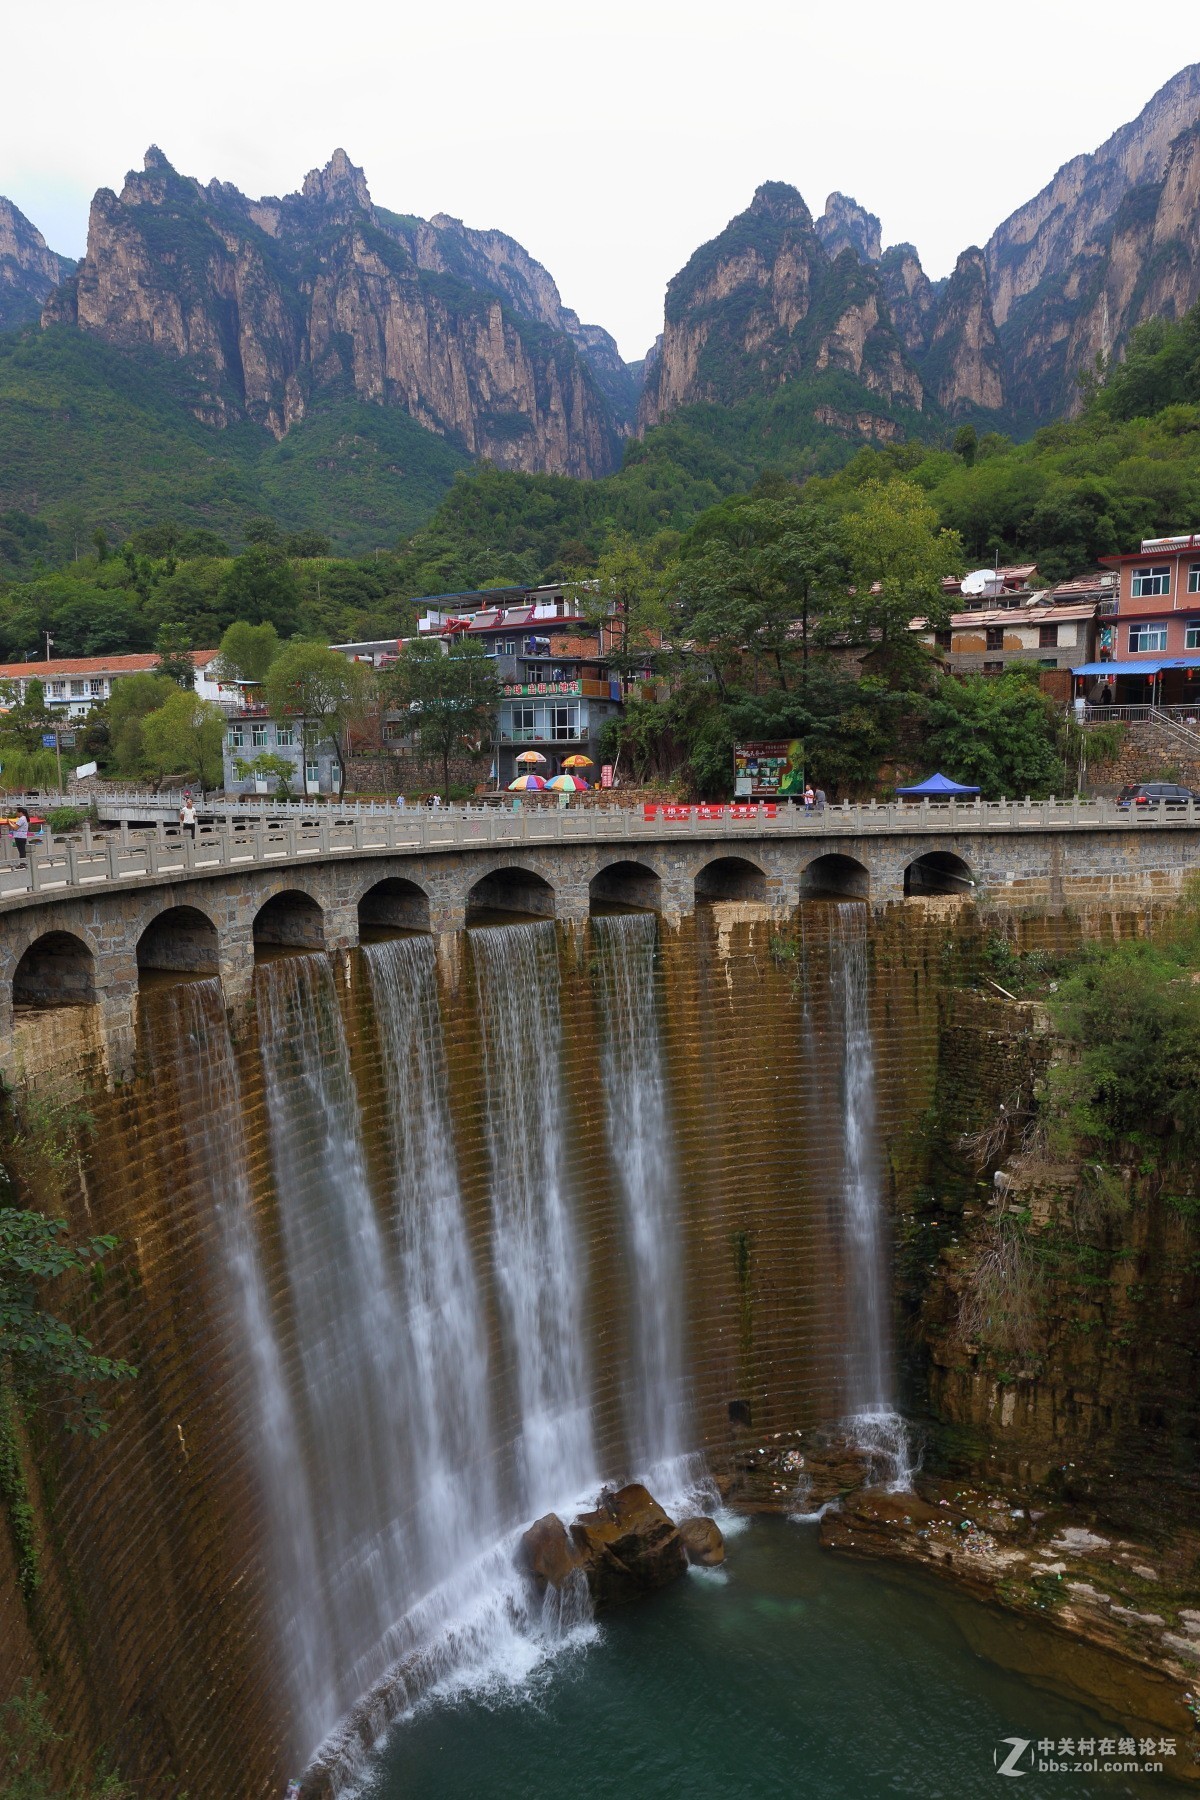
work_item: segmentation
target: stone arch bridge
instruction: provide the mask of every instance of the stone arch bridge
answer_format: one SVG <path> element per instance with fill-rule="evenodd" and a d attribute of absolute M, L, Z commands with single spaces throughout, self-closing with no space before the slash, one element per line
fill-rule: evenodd
<path fill-rule="evenodd" d="M 819 815 L 733 817 L 719 809 L 670 819 L 621 811 L 506 813 L 471 811 L 408 815 L 346 808 L 317 817 L 226 818 L 191 839 L 164 825 L 39 845 L 28 864 L 0 868 L 0 1071 L 20 1073 L 22 1023 L 67 1007 L 94 1007 L 109 1068 L 117 1074 L 131 1064 L 138 984 L 173 973 L 218 975 L 231 1007 L 250 996 L 255 960 L 291 947 L 342 951 L 389 929 L 421 930 L 444 936 L 478 923 L 539 916 L 573 923 L 614 904 L 653 909 L 672 922 L 716 900 L 754 902 L 782 920 L 806 897 L 855 896 L 879 907 L 947 894 L 968 896 L 989 905 L 1139 904 L 1173 897 L 1200 862 L 1200 820 L 1194 805 L 1158 816 L 1078 801 L 910 807 L 837 807 Z"/>

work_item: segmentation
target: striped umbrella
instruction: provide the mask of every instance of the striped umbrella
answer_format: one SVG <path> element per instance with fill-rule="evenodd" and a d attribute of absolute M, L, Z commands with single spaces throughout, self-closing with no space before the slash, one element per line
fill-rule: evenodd
<path fill-rule="evenodd" d="M 588 790 L 588 784 L 585 779 L 569 774 L 561 774 L 551 780 L 548 785 L 552 789 L 564 792 L 579 792 Z"/>
<path fill-rule="evenodd" d="M 519 754 L 515 759 L 517 763 L 532 765 L 545 763 L 547 759 L 544 755 L 534 750 L 528 750 Z"/>
<path fill-rule="evenodd" d="M 574 754 L 564 759 L 562 766 L 566 769 L 589 767 L 593 766 L 592 759 L 582 754 Z"/>
<path fill-rule="evenodd" d="M 547 783 L 543 778 L 535 774 L 520 775 L 513 781 L 508 784 L 508 791 L 529 791 L 546 789 Z"/>

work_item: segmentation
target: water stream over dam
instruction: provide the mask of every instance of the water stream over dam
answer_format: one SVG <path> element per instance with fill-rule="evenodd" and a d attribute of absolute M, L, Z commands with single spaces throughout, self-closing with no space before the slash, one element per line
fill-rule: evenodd
<path fill-rule="evenodd" d="M 863 903 L 807 902 L 782 932 L 760 905 L 718 902 L 674 932 L 650 912 L 616 911 L 572 932 L 546 920 L 474 926 L 447 951 L 428 935 L 396 933 L 344 957 L 285 951 L 259 963 L 250 1026 L 230 1021 L 216 980 L 181 981 L 143 996 L 143 1051 L 171 1082 L 124 1100 L 159 1163 L 113 1163 L 114 1228 L 150 1243 L 159 1214 L 187 1237 L 192 1305 L 212 1347 L 211 1368 L 178 1436 L 189 1457 L 207 1407 L 230 1479 L 219 1501 L 204 1500 L 214 1576 L 235 1570 L 231 1622 L 271 1768 L 351 1770 L 404 1704 L 426 1693 L 517 1687 L 540 1663 L 594 1629 L 578 1596 L 537 1604 L 513 1565 L 519 1533 L 543 1512 L 571 1515 L 607 1482 L 641 1480 L 673 1511 L 715 1501 L 710 1471 L 777 1425 L 837 1425 L 879 1457 L 882 1480 L 903 1476 L 905 1445 L 894 1396 L 885 1131 L 927 1065 L 912 1050 L 922 973 L 889 998 L 881 1050 L 881 987 Z"/>

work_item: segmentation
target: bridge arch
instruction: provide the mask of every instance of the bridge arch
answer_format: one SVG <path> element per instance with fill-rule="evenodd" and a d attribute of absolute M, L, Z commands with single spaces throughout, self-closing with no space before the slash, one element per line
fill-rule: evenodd
<path fill-rule="evenodd" d="M 609 906 L 635 907 L 647 911 L 661 911 L 661 879 L 655 870 L 641 861 L 623 859 L 604 865 L 592 878 L 589 885 L 589 906 L 592 911 Z"/>
<path fill-rule="evenodd" d="M 699 903 L 734 900 L 765 902 L 767 895 L 767 879 L 764 870 L 755 862 L 743 856 L 731 855 L 716 858 L 704 864 L 697 872 L 694 885 L 695 901 Z"/>
<path fill-rule="evenodd" d="M 298 888 L 288 888 L 276 892 L 260 906 L 253 919 L 253 940 L 256 957 L 262 951 L 285 949 L 296 951 L 319 950 L 325 948 L 324 909 L 312 895 Z"/>
<path fill-rule="evenodd" d="M 468 926 L 504 921 L 504 914 L 513 922 L 533 918 L 554 918 L 556 914 L 555 889 L 542 875 L 520 865 L 505 865 L 490 871 L 475 881 L 466 893 L 466 922 Z M 502 915 L 498 921 L 490 915 Z"/>
<path fill-rule="evenodd" d="M 65 930 L 51 930 L 33 938 L 19 959 L 13 975 L 12 994 L 14 1006 L 54 1007 L 96 1004 L 98 997 L 96 983 L 96 959 L 91 947 L 82 937 Z"/>
<path fill-rule="evenodd" d="M 866 866 L 855 858 L 839 852 L 830 852 L 815 857 L 804 867 L 800 882 L 800 899 L 827 897 L 868 899 L 870 890 L 870 874 Z"/>
<path fill-rule="evenodd" d="M 430 931 L 430 901 L 426 890 L 414 880 L 404 877 L 387 877 L 373 883 L 360 895 L 357 908 L 360 938 L 363 942 L 398 930 L 424 932 Z"/>
<path fill-rule="evenodd" d="M 923 853 L 908 864 L 904 873 L 904 893 L 906 897 L 956 894 L 960 896 L 971 894 L 976 886 L 969 863 L 956 854 L 942 849 Z"/>
<path fill-rule="evenodd" d="M 149 970 L 196 975 L 211 975 L 219 973 L 219 940 L 216 925 L 204 911 L 190 904 L 167 906 L 150 921 L 140 935 L 136 948 L 136 961 L 139 972 Z"/>

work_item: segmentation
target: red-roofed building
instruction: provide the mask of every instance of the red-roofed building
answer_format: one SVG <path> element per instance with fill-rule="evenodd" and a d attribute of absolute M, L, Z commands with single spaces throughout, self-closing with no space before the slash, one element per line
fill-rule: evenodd
<path fill-rule="evenodd" d="M 35 680 L 42 684 L 46 706 L 51 713 L 62 712 L 66 717 L 80 718 L 111 697 L 113 684 L 123 676 L 155 672 L 159 659 L 155 651 L 128 654 L 29 661 L 0 665 L 0 681 L 15 703 L 24 701 L 28 683 Z M 193 652 L 196 691 L 202 697 L 233 706 L 241 698 L 238 688 L 223 688 L 208 672 L 218 653 L 212 649 Z"/>

